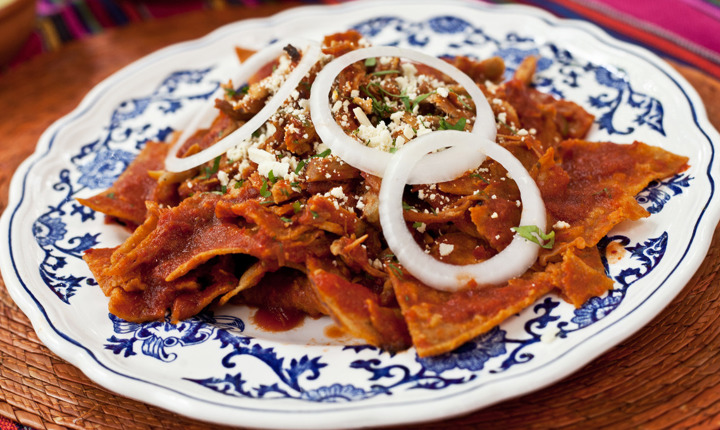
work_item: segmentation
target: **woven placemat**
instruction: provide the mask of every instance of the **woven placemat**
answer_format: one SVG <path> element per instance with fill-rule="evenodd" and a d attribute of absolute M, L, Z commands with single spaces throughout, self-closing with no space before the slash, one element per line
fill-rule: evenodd
<path fill-rule="evenodd" d="M 591 427 L 634 428 L 720 428 L 720 231 L 716 230 L 708 256 L 692 280 L 671 305 L 639 332 L 566 379 L 537 392 L 459 417 L 414 428 L 568 428 Z M 22 160 L 31 153 L 40 134 L 55 120 L 71 110 L 91 87 L 118 68 L 147 53 L 173 42 L 198 37 L 224 23 L 249 17 L 232 11 L 211 11 L 136 26 L 106 33 L 34 61 L 0 80 L 0 110 L 6 118 L 0 123 L 0 136 L 11 137 L 13 144 L 0 145 L 0 212 L 6 208 L 9 177 Z M 207 429 L 208 425 L 117 395 L 94 384 L 76 368 L 56 356 L 39 341 L 29 321 L 13 302 L 0 278 L 0 415 L 38 429 L 74 428 L 131 429 Z M 720 84 L 698 71 L 677 66 L 704 98 L 712 123 L 720 128 Z M 255 16 L 270 15 L 285 6 L 254 9 Z M 48 69 L 53 71 L 54 79 L 46 77 Z"/>

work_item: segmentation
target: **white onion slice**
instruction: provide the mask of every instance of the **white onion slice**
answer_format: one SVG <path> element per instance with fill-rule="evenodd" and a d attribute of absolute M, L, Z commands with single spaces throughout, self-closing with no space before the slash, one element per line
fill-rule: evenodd
<path fill-rule="evenodd" d="M 344 132 L 333 118 L 328 100 L 329 93 L 336 76 L 350 64 L 370 57 L 396 57 L 405 58 L 428 65 L 449 76 L 466 89 L 476 106 L 476 116 L 472 131 L 476 138 L 494 141 L 496 134 L 496 125 L 492 110 L 482 92 L 468 75 L 443 60 L 414 50 L 387 46 L 378 46 L 355 50 L 337 58 L 325 66 L 317 76 L 311 89 L 310 106 L 312 122 L 318 135 L 334 154 L 349 164 L 363 171 L 382 177 L 393 154 L 365 146 Z M 466 154 L 461 154 L 462 148 L 456 147 L 427 156 L 418 163 L 407 180 L 410 184 L 443 182 L 455 178 L 463 172 L 479 165 L 484 160 L 484 153 L 473 153 L 473 158 Z"/>
<path fill-rule="evenodd" d="M 187 126 L 173 147 L 169 152 L 165 162 L 165 169 L 172 172 L 179 172 L 187 170 L 213 159 L 225 153 L 229 149 L 236 146 L 249 137 L 275 113 L 317 61 L 321 52 L 319 43 L 297 38 L 291 38 L 278 41 L 252 55 L 242 64 L 233 78 L 233 82 L 241 83 L 246 82 L 259 69 L 282 54 L 284 47 L 289 44 L 299 47 L 304 47 L 301 60 L 289 75 L 282 85 L 259 112 L 242 126 L 224 137 L 208 148 L 200 152 L 184 158 L 178 158 L 176 154 L 178 150 L 186 140 L 194 134 L 201 124 L 206 124 L 216 116 L 217 112 L 214 106 L 214 99 L 222 96 L 222 87 L 212 97 L 213 103 L 207 104 L 202 111 L 197 114 Z"/>
<path fill-rule="evenodd" d="M 403 266 L 416 278 L 434 289 L 453 292 L 465 287 L 470 280 L 475 280 L 479 286 L 499 284 L 521 275 L 535 263 L 540 247 L 516 234 L 510 244 L 494 257 L 479 263 L 461 266 L 446 264 L 425 253 L 417 244 L 408 229 L 403 216 L 402 200 L 404 187 L 413 168 L 427 153 L 454 144 L 455 153 L 468 158 L 471 152 L 481 152 L 503 165 L 518 186 L 523 204 L 520 225 L 537 225 L 543 232 L 546 227 L 546 215 L 544 203 L 536 184 L 522 164 L 509 151 L 489 140 L 464 132 L 448 130 L 427 134 L 416 139 L 413 145 L 404 146 L 395 153 L 389 163 L 383 179 L 379 196 L 379 214 L 384 236 L 390 248 Z"/>

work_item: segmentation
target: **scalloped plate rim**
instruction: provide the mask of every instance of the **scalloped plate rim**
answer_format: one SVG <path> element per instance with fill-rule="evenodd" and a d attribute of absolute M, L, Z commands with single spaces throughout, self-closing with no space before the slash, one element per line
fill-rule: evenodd
<path fill-rule="evenodd" d="M 600 342 L 597 335 L 583 339 L 554 361 L 539 367 L 551 367 L 554 376 L 539 375 L 536 368 L 509 377 L 535 382 L 521 392 L 504 392 L 491 401 L 470 404 L 444 405 L 442 412 L 426 412 L 414 410 L 415 418 L 399 416 L 352 424 L 345 421 L 353 418 L 347 413 L 353 411 L 359 416 L 369 408 L 355 402 L 344 408 L 283 410 L 257 409 L 259 419 L 250 425 L 263 425 L 263 416 L 269 412 L 291 414 L 320 413 L 331 420 L 320 419 L 311 426 L 337 426 L 334 415 L 340 413 L 343 425 L 367 425 L 408 423 L 453 416 L 537 390 L 571 374 L 634 333 L 656 316 L 681 290 L 657 294 L 672 274 L 685 285 L 701 264 L 709 248 L 714 230 L 720 216 L 720 205 L 709 198 L 693 229 L 692 256 L 689 244 L 674 269 L 653 291 L 648 297 L 619 320 L 631 317 L 642 324 L 613 324 L 600 330 L 598 334 L 613 326 L 614 330 L 610 343 L 604 342 L 602 346 L 591 353 L 579 350 L 580 345 Z M 151 403 L 187 416 L 227 424 L 231 422 L 207 414 L 188 413 L 184 408 L 186 400 L 165 396 L 163 391 L 174 392 L 182 397 L 207 402 L 176 390 L 115 371 L 98 360 L 90 349 L 64 334 L 48 319 L 45 309 L 18 274 L 10 249 L 12 237 L 1 243 L 3 272 L 8 278 L 8 264 L 12 268 L 11 275 L 14 279 L 7 288 L 12 298 L 30 319 L 38 336 L 52 351 L 79 368 L 92 380 L 103 386 L 126 396 Z M 12 179 L 8 204 L 0 222 L 0 230 L 8 231 L 13 218 L 25 198 L 26 182 L 33 166 L 51 151 L 56 134 L 66 124 L 84 113 L 118 80 L 127 78 L 151 64 L 195 44 L 206 44 L 228 32 L 250 31 L 253 27 L 274 26 L 303 14 L 310 15 L 333 8 L 340 13 L 347 13 L 355 8 L 363 8 L 356 3 L 335 6 L 306 6 L 285 11 L 267 18 L 258 18 L 227 24 L 200 38 L 172 45 L 141 58 L 111 75 L 93 88 L 73 111 L 58 120 L 43 133 L 33 154 L 19 166 Z M 497 6 L 459 1 L 451 4 L 512 14 L 519 12 L 541 18 L 550 25 L 573 26 L 594 36 L 601 42 L 641 57 L 667 75 L 681 90 L 687 98 L 696 124 L 709 142 L 718 141 L 718 135 L 707 119 L 704 107 L 694 89 L 672 68 L 650 51 L 615 39 L 596 26 L 582 21 L 557 19 L 546 12 L 531 7 L 512 5 Z M 460 391 L 434 397 L 428 401 L 437 402 L 483 388 L 485 384 L 467 385 Z M 390 408 L 394 410 L 412 408 L 427 401 L 413 399 L 410 404 L 372 405 L 371 410 Z M 711 171 L 717 164 L 713 150 L 708 165 L 708 176 L 711 182 L 711 197 L 716 193 Z M 215 404 L 221 408 L 252 412 L 252 408 Z M 124 381 L 128 378 L 136 382 L 124 386 L 113 384 L 113 380 Z M 163 390 L 141 392 L 146 383 Z M 298 426 L 297 422 L 285 420 L 279 426 Z M 681 263 L 685 263 L 680 274 L 675 274 Z M 564 366 L 550 366 L 562 359 Z M 13 282 L 17 282 L 23 287 L 19 291 Z M 413 3 L 434 4 L 429 1 Z M 134 383 L 141 383 L 136 389 Z"/>

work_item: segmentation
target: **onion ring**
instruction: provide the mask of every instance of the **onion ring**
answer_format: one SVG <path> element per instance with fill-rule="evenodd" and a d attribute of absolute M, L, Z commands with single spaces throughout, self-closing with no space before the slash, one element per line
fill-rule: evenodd
<path fill-rule="evenodd" d="M 221 155 L 231 148 L 239 144 L 265 123 L 270 116 L 275 113 L 317 61 L 321 52 L 319 43 L 307 40 L 294 38 L 280 40 L 254 54 L 242 63 L 233 80 L 237 82 L 246 82 L 259 69 L 282 54 L 284 47 L 288 44 L 305 46 L 301 60 L 289 75 L 283 84 L 260 111 L 242 126 L 222 138 L 213 145 L 200 152 L 184 158 L 177 158 L 176 153 L 185 141 L 195 133 L 201 123 L 209 121 L 217 114 L 213 104 L 206 105 L 200 113 L 193 118 L 169 152 L 165 162 L 165 170 L 173 172 L 185 171 L 211 160 Z M 213 98 L 219 97 L 223 90 L 219 89 Z"/>
<path fill-rule="evenodd" d="M 408 229 L 403 216 L 402 199 L 404 187 L 413 168 L 429 152 L 452 145 L 463 157 L 471 157 L 470 152 L 481 152 L 502 164 L 515 181 L 519 189 L 523 203 L 520 225 L 537 225 L 543 232 L 546 227 L 546 211 L 539 189 L 525 168 L 509 151 L 493 142 L 465 132 L 447 130 L 428 134 L 417 138 L 413 145 L 404 146 L 394 153 L 383 178 L 379 195 L 379 212 L 383 233 L 390 248 L 403 266 L 416 278 L 434 289 L 451 292 L 461 289 L 473 280 L 479 285 L 495 285 L 521 275 L 534 263 L 538 256 L 539 246 L 516 234 L 510 244 L 498 254 L 483 262 L 461 266 L 444 263 L 425 253 L 417 244 Z"/>
<path fill-rule="evenodd" d="M 494 141 L 496 134 L 496 126 L 494 116 L 485 96 L 468 75 L 441 59 L 410 49 L 386 46 L 379 46 L 355 50 L 341 56 L 324 66 L 317 76 L 311 89 L 310 104 L 311 118 L 317 134 L 330 148 L 333 154 L 354 167 L 374 175 L 382 177 L 393 154 L 365 146 L 344 132 L 332 116 L 328 100 L 329 93 L 336 76 L 350 64 L 368 58 L 385 56 L 406 58 L 428 65 L 449 76 L 464 87 L 475 103 L 476 116 L 471 133 L 477 138 Z M 457 147 L 430 155 L 419 162 L 408 178 L 410 184 L 443 182 L 452 179 L 462 173 L 480 164 L 484 158 L 483 153 L 475 152 L 472 158 L 465 154 L 460 154 L 463 148 Z"/>

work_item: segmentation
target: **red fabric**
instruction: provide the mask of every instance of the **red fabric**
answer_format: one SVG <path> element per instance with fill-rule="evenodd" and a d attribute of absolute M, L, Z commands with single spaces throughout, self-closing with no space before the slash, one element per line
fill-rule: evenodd
<path fill-rule="evenodd" d="M 642 1 L 612 0 L 586 2 L 593 3 L 614 9 L 619 12 L 629 15 L 641 21 L 645 21 L 657 27 L 661 31 L 675 34 L 698 45 L 716 52 L 720 52 L 720 8 L 712 3 L 701 0 L 664 0 Z"/>
<path fill-rule="evenodd" d="M 582 1 L 576 0 L 553 0 L 554 3 L 569 10 L 609 31 L 618 33 L 633 42 L 647 47 L 664 56 L 692 65 L 720 78 L 720 22 L 676 0 L 656 0 L 652 2 L 629 2 L 625 0 Z M 702 42 L 705 46 L 698 45 L 695 41 Z"/>
<path fill-rule="evenodd" d="M 0 430 L 33 430 L 29 427 L 20 425 L 4 417 L 0 416 Z"/>
<path fill-rule="evenodd" d="M 642 1 L 614 0 L 483 0 L 492 3 L 524 3 L 544 9 L 562 18 L 582 19 L 595 23 L 616 37 L 644 46 L 664 57 L 694 66 L 720 79 L 720 0 L 664 0 Z M 131 24 L 138 21 L 163 18 L 205 8 L 212 9 L 231 7 L 253 7 L 273 0 L 189 0 L 167 1 L 133 0 L 38 0 L 38 22 L 43 24 L 31 35 L 25 45 L 10 63 L 12 67 L 46 51 L 57 47 L 71 40 L 87 37 L 111 27 Z M 308 3 L 338 4 L 343 0 L 308 1 Z"/>

